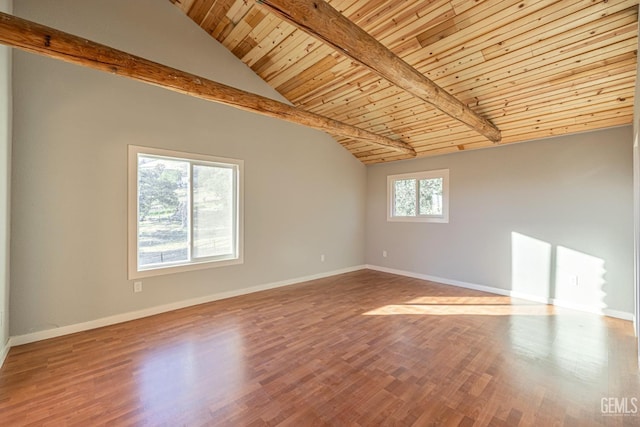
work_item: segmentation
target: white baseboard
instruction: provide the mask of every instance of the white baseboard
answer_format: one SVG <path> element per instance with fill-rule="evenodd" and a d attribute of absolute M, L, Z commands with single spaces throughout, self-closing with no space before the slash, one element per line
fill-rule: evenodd
<path fill-rule="evenodd" d="M 11 337 L 7 346 L 6 352 L 11 347 L 88 330 L 124 322 L 158 314 L 205 303 L 220 300 L 251 293 L 290 285 L 332 276 L 364 269 L 365 265 L 360 265 L 342 269 L 260 285 L 231 291 L 223 292 L 205 296 L 181 301 L 140 310 L 97 319 L 81 323 Z"/>
<path fill-rule="evenodd" d="M 0 367 L 2 367 L 11 347 L 11 339 L 9 339 L 0 350 Z"/>
<path fill-rule="evenodd" d="M 560 307 L 602 315 L 632 321 L 634 320 L 634 315 L 630 313 L 611 309 L 580 305 L 569 301 L 564 301 L 553 298 L 546 298 L 534 295 L 521 293 L 520 292 L 476 284 L 434 276 L 379 266 L 373 265 L 366 265 L 367 269 L 384 272 L 414 278 L 470 289 L 501 295 L 552 305 Z"/>

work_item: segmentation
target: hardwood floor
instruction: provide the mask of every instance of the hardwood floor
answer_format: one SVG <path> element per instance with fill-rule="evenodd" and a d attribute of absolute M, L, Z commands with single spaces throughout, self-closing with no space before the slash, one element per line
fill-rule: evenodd
<path fill-rule="evenodd" d="M 602 398 L 617 398 L 630 412 L 640 395 L 640 379 L 637 368 L 632 323 L 393 275 L 366 270 L 210 303 L 108 327 L 12 348 L 0 375 L 0 425 L 148 425 L 313 426 L 442 425 L 463 426 L 640 425 L 639 414 L 602 414 Z"/>

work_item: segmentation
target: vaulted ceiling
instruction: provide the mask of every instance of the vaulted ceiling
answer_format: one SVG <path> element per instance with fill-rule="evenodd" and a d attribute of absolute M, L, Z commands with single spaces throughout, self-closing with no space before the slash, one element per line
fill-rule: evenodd
<path fill-rule="evenodd" d="M 638 40 L 638 0 L 331 0 L 329 4 L 425 76 L 499 129 L 505 144 L 632 123 Z M 496 145 L 481 134 L 384 78 L 370 69 L 276 15 L 256 0 L 169 0 L 297 107 L 397 140 L 410 144 L 420 157 Z M 404 159 L 411 155 L 366 142 L 333 135 L 335 139 L 365 164 Z"/>

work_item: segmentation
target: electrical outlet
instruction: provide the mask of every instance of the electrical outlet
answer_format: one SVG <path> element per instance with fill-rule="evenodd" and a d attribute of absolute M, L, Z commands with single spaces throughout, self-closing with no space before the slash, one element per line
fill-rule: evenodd
<path fill-rule="evenodd" d="M 570 277 L 570 285 L 576 287 L 579 285 L 578 277 L 577 275 L 573 275 L 571 276 Z"/>
<path fill-rule="evenodd" d="M 142 281 L 138 281 L 134 282 L 134 289 L 133 289 L 135 293 L 137 293 L 142 292 L 143 288 L 142 285 Z"/>
<path fill-rule="evenodd" d="M 323 254 L 320 255 L 320 260 L 321 262 L 325 262 L 325 255 Z"/>
<path fill-rule="evenodd" d="M 382 251 L 382 255 L 385 259 L 387 256 L 387 251 L 385 250 Z"/>

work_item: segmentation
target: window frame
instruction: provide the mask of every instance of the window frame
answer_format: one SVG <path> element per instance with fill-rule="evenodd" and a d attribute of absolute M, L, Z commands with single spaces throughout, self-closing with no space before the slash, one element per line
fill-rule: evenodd
<path fill-rule="evenodd" d="M 137 279 L 196 270 L 242 264 L 244 260 L 243 246 L 244 234 L 244 161 L 235 159 L 163 149 L 128 145 L 128 202 L 127 206 L 128 224 L 128 276 L 129 280 Z M 188 162 L 190 170 L 196 165 L 220 165 L 234 169 L 235 173 L 234 199 L 235 209 L 234 227 L 235 235 L 235 252 L 233 257 L 223 256 L 210 257 L 194 260 L 191 255 L 193 240 L 193 233 L 191 229 L 189 233 L 191 237 L 188 250 L 190 260 L 163 265 L 158 263 L 150 267 L 140 268 L 138 264 L 139 260 L 138 252 L 139 220 L 138 185 L 138 155 L 144 155 Z M 193 179 L 190 171 L 189 176 L 190 183 L 189 200 L 189 227 L 192 227 L 193 208 L 191 180 Z"/>
<path fill-rule="evenodd" d="M 449 223 L 449 169 L 434 170 L 391 175 L 387 175 L 387 222 L 418 222 L 445 223 Z M 419 215 L 419 192 L 416 187 L 416 216 L 399 216 L 395 215 L 395 187 L 394 182 L 402 180 L 415 179 L 416 183 L 424 179 L 442 178 L 442 215 Z"/>

